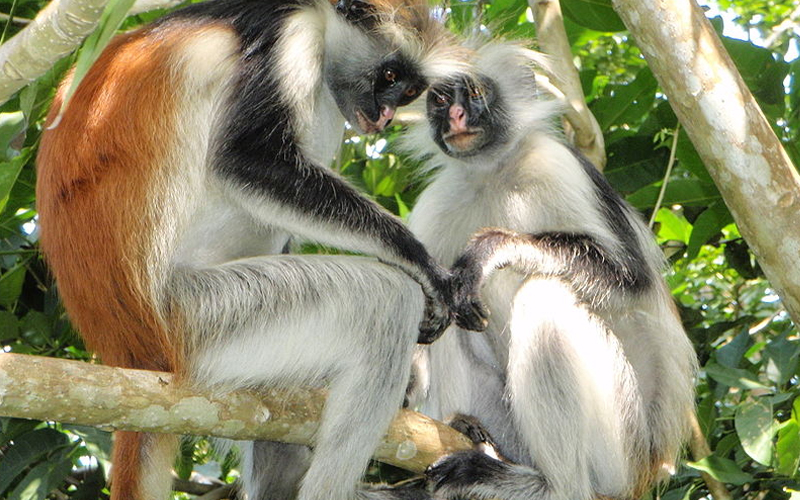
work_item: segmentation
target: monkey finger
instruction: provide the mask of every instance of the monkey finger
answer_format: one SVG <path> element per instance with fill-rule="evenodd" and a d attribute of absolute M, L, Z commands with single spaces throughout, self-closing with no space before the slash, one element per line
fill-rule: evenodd
<path fill-rule="evenodd" d="M 457 309 L 455 315 L 455 321 L 458 326 L 464 329 L 477 332 L 485 331 L 488 325 L 488 319 L 490 315 L 490 311 L 480 299 L 473 298 Z"/>
<path fill-rule="evenodd" d="M 419 326 L 420 332 L 417 342 L 421 344 L 430 344 L 439 338 L 445 331 L 452 321 L 451 313 L 439 303 L 434 300 L 429 298 L 426 304 L 426 312 L 425 317 Z"/>

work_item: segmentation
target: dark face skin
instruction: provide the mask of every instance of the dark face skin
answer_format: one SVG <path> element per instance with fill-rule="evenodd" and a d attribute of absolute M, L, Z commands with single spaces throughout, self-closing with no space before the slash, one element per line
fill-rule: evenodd
<path fill-rule="evenodd" d="M 375 37 L 371 42 L 371 46 L 363 49 L 363 58 L 355 50 L 343 55 L 345 59 L 327 69 L 327 80 L 341 111 L 348 120 L 362 132 L 373 133 L 383 130 L 392 120 L 396 109 L 413 101 L 426 89 L 427 83 L 420 73 L 414 62 L 400 52 L 384 47 L 385 41 Z M 351 24 L 369 33 L 378 21 L 371 4 L 358 0 L 340 0 L 336 5 L 337 12 Z"/>
<path fill-rule="evenodd" d="M 505 142 L 508 125 L 500 97 L 492 80 L 487 78 L 473 79 L 464 77 L 447 81 L 430 89 L 427 102 L 427 116 L 433 131 L 433 138 L 436 143 L 447 155 L 457 158 L 469 157 L 488 150 Z"/>

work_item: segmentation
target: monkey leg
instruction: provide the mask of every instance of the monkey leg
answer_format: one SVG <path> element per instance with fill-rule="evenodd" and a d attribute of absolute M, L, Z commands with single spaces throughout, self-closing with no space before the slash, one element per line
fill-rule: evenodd
<path fill-rule="evenodd" d="M 514 299 L 509 326 L 509 352 L 507 385 L 513 423 L 529 451 L 532 467 L 504 463 L 474 451 L 455 454 L 434 465 L 428 473 L 438 493 L 451 499 L 459 494 L 477 498 L 500 498 L 506 500 L 544 500 L 555 499 L 588 500 L 600 495 L 621 498 L 631 489 L 640 448 L 639 427 L 643 421 L 640 398 L 635 386 L 635 378 L 613 334 L 606 329 L 601 321 L 577 303 L 570 288 L 557 280 L 532 278 L 523 284 Z"/>
<path fill-rule="evenodd" d="M 316 384 L 328 386 L 329 394 L 315 440 L 311 459 L 298 491 L 298 500 L 355 500 L 357 485 L 377 444 L 402 403 L 425 301 L 420 286 L 401 271 L 366 258 L 337 256 L 276 256 L 240 260 L 209 268 L 177 270 L 172 280 L 172 305 L 179 310 L 186 328 L 192 333 L 193 345 L 188 346 L 194 379 L 205 384 L 231 388 L 276 385 Z M 265 471 L 254 471 L 250 473 L 269 474 Z"/>

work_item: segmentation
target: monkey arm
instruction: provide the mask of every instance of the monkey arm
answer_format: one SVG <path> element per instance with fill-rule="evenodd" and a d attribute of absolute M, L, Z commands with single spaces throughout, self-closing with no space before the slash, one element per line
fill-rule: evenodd
<path fill-rule="evenodd" d="M 506 268 L 511 268 L 525 275 L 558 278 L 570 284 L 579 299 L 593 308 L 602 307 L 611 296 L 644 290 L 651 285 L 651 278 L 646 270 L 637 265 L 636 256 L 623 250 L 614 251 L 605 247 L 590 235 L 570 233 L 550 232 L 535 234 L 525 234 L 499 228 L 490 228 L 477 233 L 471 240 L 453 267 L 456 307 L 456 322 L 462 326 L 461 315 L 477 314 L 486 317 L 488 313 L 480 300 L 480 289 L 495 270 Z"/>
<path fill-rule="evenodd" d="M 235 193 L 246 192 L 248 198 L 238 200 L 242 207 L 263 223 L 276 226 L 306 238 L 347 250 L 374 255 L 389 264 L 399 267 L 421 284 L 428 299 L 428 313 L 421 329 L 420 342 L 430 342 L 436 339 L 450 323 L 449 307 L 452 303 L 449 284 L 449 273 L 437 263 L 401 221 L 358 192 L 336 175 L 298 157 L 297 161 L 275 162 L 259 168 L 256 175 L 245 175 L 251 169 L 233 168 L 227 170 L 226 180 Z"/>

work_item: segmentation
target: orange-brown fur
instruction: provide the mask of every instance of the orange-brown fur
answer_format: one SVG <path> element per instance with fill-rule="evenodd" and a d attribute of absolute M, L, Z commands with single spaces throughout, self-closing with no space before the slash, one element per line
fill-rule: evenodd
<path fill-rule="evenodd" d="M 71 78 L 62 83 L 49 116 L 39 152 L 37 193 L 41 232 L 41 247 L 57 280 L 61 296 L 72 321 L 92 350 L 98 353 L 105 365 L 171 371 L 182 365 L 183 348 L 171 332 L 149 289 L 148 261 L 154 257 L 147 254 L 159 223 L 160 205 L 169 194 L 158 192 L 158 177 L 163 175 L 174 126 L 177 78 L 173 75 L 171 58 L 184 35 L 179 28 L 154 35 L 149 27 L 116 37 L 84 79 L 59 121 L 55 120 Z M 152 437 L 132 432 L 116 432 L 113 462 L 112 498 L 123 500 L 143 498 L 139 486 L 144 446 Z"/>

